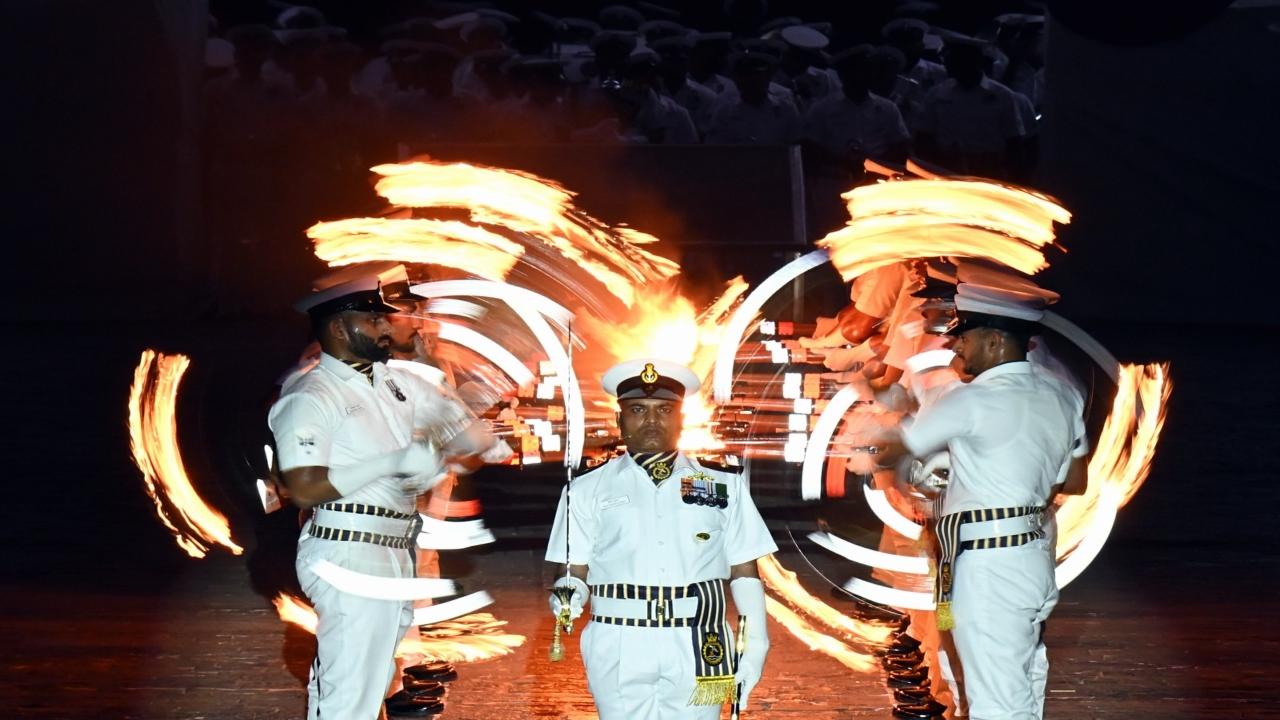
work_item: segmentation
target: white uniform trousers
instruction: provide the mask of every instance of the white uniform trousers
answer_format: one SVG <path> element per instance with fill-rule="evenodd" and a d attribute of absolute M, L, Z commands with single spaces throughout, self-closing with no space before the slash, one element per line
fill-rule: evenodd
<path fill-rule="evenodd" d="M 397 645 L 412 622 L 413 602 L 373 600 L 342 592 L 318 577 L 307 566 L 308 554 L 300 554 L 296 569 L 302 587 L 317 613 L 317 655 L 311 667 L 308 689 L 307 720 L 374 720 L 383 716 L 383 704 L 389 687 L 397 672 L 394 656 Z"/>
<path fill-rule="evenodd" d="M 690 706 L 688 702 L 696 687 L 691 628 L 645 628 L 614 625 L 592 621 L 584 627 L 580 644 L 590 689 L 601 720 L 712 720 L 720 717 L 722 706 Z M 734 648 L 733 639 L 725 641 L 725 648 Z"/>
<path fill-rule="evenodd" d="M 956 562 L 952 607 L 955 623 L 952 635 L 963 669 L 965 691 L 970 720 L 1039 720 L 1043 715 L 1048 662 L 1042 636 L 1042 625 L 1058 601 L 1053 557 L 1048 543 L 1042 538 L 1014 548 L 977 549 L 964 551 Z"/>

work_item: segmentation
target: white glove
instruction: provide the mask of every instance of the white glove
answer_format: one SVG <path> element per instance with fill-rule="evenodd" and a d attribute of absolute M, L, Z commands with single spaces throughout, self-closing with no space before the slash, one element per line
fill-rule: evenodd
<path fill-rule="evenodd" d="M 552 587 L 573 587 L 573 593 L 568 603 L 570 620 L 575 620 L 582 615 L 585 604 L 590 594 L 589 588 L 584 581 L 576 577 L 568 576 L 559 578 Z M 554 592 L 549 595 L 549 603 L 552 615 L 558 618 L 564 606 L 559 598 Z"/>
<path fill-rule="evenodd" d="M 406 478 L 428 474 L 433 476 L 441 470 L 442 459 L 439 453 L 427 443 L 415 441 L 405 447 L 353 465 L 329 468 L 328 479 L 331 485 L 345 497 L 371 482 L 384 477 Z"/>
<path fill-rule="evenodd" d="M 916 487 L 926 491 L 937 492 L 946 487 L 948 482 L 943 474 L 934 474 L 940 471 L 950 471 L 950 459 L 949 452 L 943 451 L 933 455 L 922 462 L 918 460 L 912 463 L 911 484 Z"/>
<path fill-rule="evenodd" d="M 496 464 L 505 462 L 513 456 L 514 452 L 505 440 L 495 438 L 493 443 L 489 449 L 480 454 L 480 459 L 489 464 Z"/>
<path fill-rule="evenodd" d="M 415 496 L 431 490 L 449 477 L 449 472 L 436 469 L 431 471 L 401 479 L 400 488 L 406 495 Z"/>
<path fill-rule="evenodd" d="M 770 646 L 763 583 L 757 578 L 740 577 L 731 582 L 730 589 L 738 615 L 746 617 L 746 643 L 743 655 L 739 658 L 734 683 L 740 688 L 738 697 L 740 710 L 747 710 L 749 694 L 759 682 Z"/>

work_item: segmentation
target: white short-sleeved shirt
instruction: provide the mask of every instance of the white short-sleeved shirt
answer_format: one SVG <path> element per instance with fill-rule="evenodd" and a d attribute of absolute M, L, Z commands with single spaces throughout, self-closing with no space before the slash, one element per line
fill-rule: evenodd
<path fill-rule="evenodd" d="M 904 288 L 910 280 L 907 264 L 900 262 L 877 268 L 867 272 L 855 279 L 851 287 L 851 298 L 857 310 L 873 317 L 885 319 L 890 317 Z"/>
<path fill-rule="evenodd" d="M 920 57 L 914 66 L 907 73 L 907 77 L 919 83 L 926 91 L 948 80 L 948 74 L 944 65 Z"/>
<path fill-rule="evenodd" d="M 718 93 L 688 77 L 683 85 L 671 95 L 672 99 L 689 113 L 691 118 L 700 137 L 705 136 L 720 100 Z"/>
<path fill-rule="evenodd" d="M 647 143 L 650 138 L 658 138 L 661 144 L 697 144 L 699 138 L 689 112 L 670 97 L 662 96 L 650 90 L 648 100 L 634 118 L 634 130 L 644 134 Z"/>
<path fill-rule="evenodd" d="M 375 362 L 373 384 L 361 373 L 325 352 L 321 354 L 317 367 L 292 381 L 271 409 L 268 420 L 276 441 L 279 466 L 282 472 L 307 465 L 335 468 L 353 465 L 408 446 L 417 431 L 444 422 L 457 424 L 465 421 L 465 410 L 445 398 L 422 374 Z M 373 481 L 340 500 L 375 505 L 406 513 L 414 511 L 415 497 L 402 492 L 399 481 L 390 476 Z M 395 387 L 405 399 L 397 399 Z"/>
<path fill-rule="evenodd" d="M 801 126 L 798 113 L 794 105 L 771 96 L 761 105 L 750 105 L 737 98 L 725 98 L 716 110 L 705 139 L 706 144 L 784 145 L 798 142 L 801 136 Z"/>
<path fill-rule="evenodd" d="M 855 147 L 861 148 L 868 158 L 882 158 L 887 149 L 896 144 L 907 142 L 909 135 L 900 112 L 894 102 L 870 93 L 862 102 L 856 102 L 837 91 L 812 105 L 805 119 L 804 136 L 830 153 L 843 155 Z"/>
<path fill-rule="evenodd" d="M 1088 448 L 1079 395 L 1056 379 L 1034 370 L 1030 362 L 1024 361 L 1002 364 L 984 372 L 967 384 L 954 387 L 921 411 L 915 421 L 903 431 L 903 443 L 912 454 L 921 458 L 946 448 L 951 456 L 951 482 L 943 501 L 944 514 L 974 509 L 1045 505 L 1054 486 L 1064 481 L 1071 459 L 1085 455 Z"/>
<path fill-rule="evenodd" d="M 706 580 L 728 579 L 731 567 L 775 552 L 777 548 L 749 494 L 749 489 L 742 475 L 706 468 L 680 453 L 671 476 L 657 486 L 628 454 L 614 459 L 603 466 L 572 481 L 567 518 L 563 491 L 548 544 L 545 560 L 557 563 L 565 562 L 565 535 L 568 531 L 570 563 L 589 565 L 588 584 L 621 583 L 669 586 L 683 586 Z M 681 495 L 681 479 L 701 471 L 718 483 L 727 484 L 728 508 L 683 503 Z"/>
<path fill-rule="evenodd" d="M 915 130 L 932 134 L 941 148 L 952 152 L 971 153 L 1003 152 L 1008 140 L 1024 136 L 1026 132 L 1015 94 L 1005 86 L 984 77 L 976 88 L 964 89 L 952 78 L 933 88 L 926 96 L 915 120 Z"/>

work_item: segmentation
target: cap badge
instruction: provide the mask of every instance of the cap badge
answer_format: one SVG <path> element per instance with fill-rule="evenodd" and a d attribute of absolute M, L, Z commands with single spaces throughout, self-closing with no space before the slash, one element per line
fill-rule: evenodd
<path fill-rule="evenodd" d="M 639 377 L 642 383 L 650 385 L 657 383 L 660 377 L 653 364 L 654 363 L 646 363 Z"/>

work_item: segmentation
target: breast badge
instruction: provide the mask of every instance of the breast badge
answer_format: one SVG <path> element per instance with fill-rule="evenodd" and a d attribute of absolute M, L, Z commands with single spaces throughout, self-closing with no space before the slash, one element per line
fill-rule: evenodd
<path fill-rule="evenodd" d="M 727 508 L 728 504 L 727 484 L 723 483 L 717 483 L 707 474 L 703 472 L 697 472 L 681 478 L 681 495 L 683 503 L 701 505 L 709 507 Z"/>

